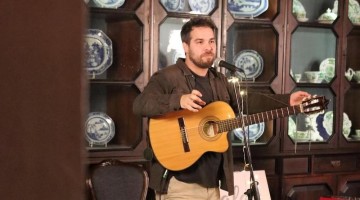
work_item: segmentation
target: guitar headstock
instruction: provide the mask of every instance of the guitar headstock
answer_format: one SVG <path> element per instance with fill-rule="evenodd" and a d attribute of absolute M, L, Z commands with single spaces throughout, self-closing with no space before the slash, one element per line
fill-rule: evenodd
<path fill-rule="evenodd" d="M 311 98 L 303 100 L 303 101 L 301 104 L 302 109 L 303 113 L 308 114 L 312 114 L 324 111 L 326 109 L 329 102 L 324 96 L 316 96 Z"/>

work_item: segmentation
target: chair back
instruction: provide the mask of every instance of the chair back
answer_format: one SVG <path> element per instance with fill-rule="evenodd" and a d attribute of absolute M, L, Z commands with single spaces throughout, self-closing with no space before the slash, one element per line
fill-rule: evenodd
<path fill-rule="evenodd" d="M 89 187 L 94 200 L 142 200 L 146 199 L 149 181 L 147 172 L 140 166 L 121 162 L 117 160 L 107 160 L 102 162 L 93 169 L 90 174 L 90 178 L 88 180 Z"/>

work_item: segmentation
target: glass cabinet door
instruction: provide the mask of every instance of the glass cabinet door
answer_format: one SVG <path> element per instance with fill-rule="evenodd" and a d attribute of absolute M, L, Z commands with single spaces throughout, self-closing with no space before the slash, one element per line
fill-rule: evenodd
<path fill-rule="evenodd" d="M 329 144 L 333 147 L 336 142 L 337 134 L 337 128 L 339 124 L 338 110 L 335 109 L 339 98 L 338 91 L 333 85 L 338 83 L 337 74 L 339 66 L 338 53 L 339 49 L 338 45 L 339 41 L 338 34 L 338 29 L 333 27 L 340 21 L 338 2 L 333 0 L 323 0 L 319 1 L 303 0 L 292 0 L 292 13 L 287 15 L 290 23 L 288 32 L 290 44 L 288 46 L 290 50 L 288 59 L 290 82 L 289 88 L 292 92 L 300 90 L 306 91 L 313 95 L 324 96 L 330 102 L 324 111 L 313 114 L 299 114 L 288 118 L 287 129 L 287 134 L 290 141 L 286 140 L 286 149 L 294 149 L 295 144 L 300 144 L 299 149 L 307 149 L 312 142 L 311 148 L 329 148 L 329 146 L 323 146 Z M 344 131 L 345 136 L 348 131 Z"/>
<path fill-rule="evenodd" d="M 145 40 L 145 36 L 148 30 L 148 25 L 146 24 L 145 5 L 144 1 L 138 0 L 134 1 L 122 0 L 107 1 L 99 0 L 90 0 L 88 3 L 89 14 L 88 29 L 93 31 L 91 32 L 87 31 L 85 38 L 85 46 L 86 54 L 85 58 L 86 68 L 88 72 L 89 90 L 89 117 L 85 124 L 86 134 L 86 138 L 89 142 L 88 149 L 90 158 L 99 158 L 105 154 L 118 155 L 123 153 L 136 156 L 141 157 L 146 144 L 144 140 L 145 136 L 142 130 L 143 122 L 141 117 L 135 116 L 132 112 L 132 104 L 134 100 L 139 93 L 139 89 L 136 80 L 144 70 L 146 58 L 148 46 Z"/>
<path fill-rule="evenodd" d="M 344 64 L 343 76 L 344 80 L 343 82 L 344 94 L 344 113 L 347 113 L 349 120 L 346 121 L 345 115 L 342 125 L 342 129 L 348 132 L 344 137 L 346 144 L 351 145 L 358 144 L 360 140 L 360 120 L 358 116 L 360 112 L 360 107 L 358 101 L 360 97 L 360 59 L 359 55 L 360 35 L 360 8 L 359 1 L 355 0 L 349 0 L 347 8 L 348 13 L 347 14 L 347 19 L 345 25 L 345 32 L 349 34 L 346 35 L 346 42 L 347 46 L 346 53 L 346 58 Z"/>
<path fill-rule="evenodd" d="M 279 38 L 283 33 L 278 31 L 274 21 L 283 19 L 280 15 L 279 1 L 275 0 L 273 1 L 256 1 L 252 2 L 248 1 L 241 2 L 237 1 L 227 1 L 224 8 L 227 21 L 223 28 L 225 33 L 222 42 L 226 48 L 222 51 L 220 56 L 225 58 L 226 61 L 241 69 L 245 73 L 237 73 L 233 74 L 226 70 L 225 73 L 229 78 L 235 76 L 239 78 L 242 89 L 265 94 L 273 94 L 279 92 L 277 87 L 272 87 L 279 81 L 282 74 L 277 72 L 282 69 L 279 66 L 279 51 L 278 46 L 283 43 Z M 236 129 L 231 132 L 233 141 L 233 145 L 243 145 L 244 138 L 244 134 L 248 134 L 250 143 L 263 146 L 273 140 L 279 128 L 277 124 L 278 120 L 273 120 L 251 125 L 244 129 L 240 128 Z"/>
<path fill-rule="evenodd" d="M 332 138 L 335 132 L 334 128 L 335 126 L 334 122 L 339 121 L 334 113 L 334 106 L 335 96 L 329 88 L 301 87 L 297 87 L 294 92 L 299 90 L 306 91 L 314 95 L 321 96 L 325 96 L 325 98 L 331 102 L 327 105 L 322 105 L 327 107 L 326 111 L 321 112 L 317 112 L 312 114 L 297 114 L 299 115 L 289 117 L 288 122 L 288 135 L 294 143 L 304 143 L 317 142 L 319 143 L 326 142 Z"/>

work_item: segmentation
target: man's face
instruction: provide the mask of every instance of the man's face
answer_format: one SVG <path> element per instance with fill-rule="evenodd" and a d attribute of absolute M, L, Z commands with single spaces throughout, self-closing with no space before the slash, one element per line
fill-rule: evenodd
<path fill-rule="evenodd" d="M 215 58 L 216 44 L 214 33 L 214 32 L 211 28 L 207 27 L 194 27 L 190 33 L 190 41 L 189 45 L 185 43 L 183 43 L 184 50 L 186 54 L 186 56 L 189 60 L 191 62 L 195 65 L 200 68 L 208 68 L 212 65 Z"/>

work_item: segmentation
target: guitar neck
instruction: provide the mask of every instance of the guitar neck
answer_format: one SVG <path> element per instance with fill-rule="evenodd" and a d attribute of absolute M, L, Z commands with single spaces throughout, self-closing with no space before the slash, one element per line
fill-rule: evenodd
<path fill-rule="evenodd" d="M 263 122 L 272 120 L 274 119 L 286 117 L 292 115 L 298 114 L 303 112 L 301 105 L 296 105 L 298 106 L 291 106 L 283 108 L 268 111 L 250 115 L 248 115 L 231 119 L 222 120 L 217 122 L 218 126 L 219 132 L 225 132 L 230 131 L 234 129 L 246 126 Z"/>

